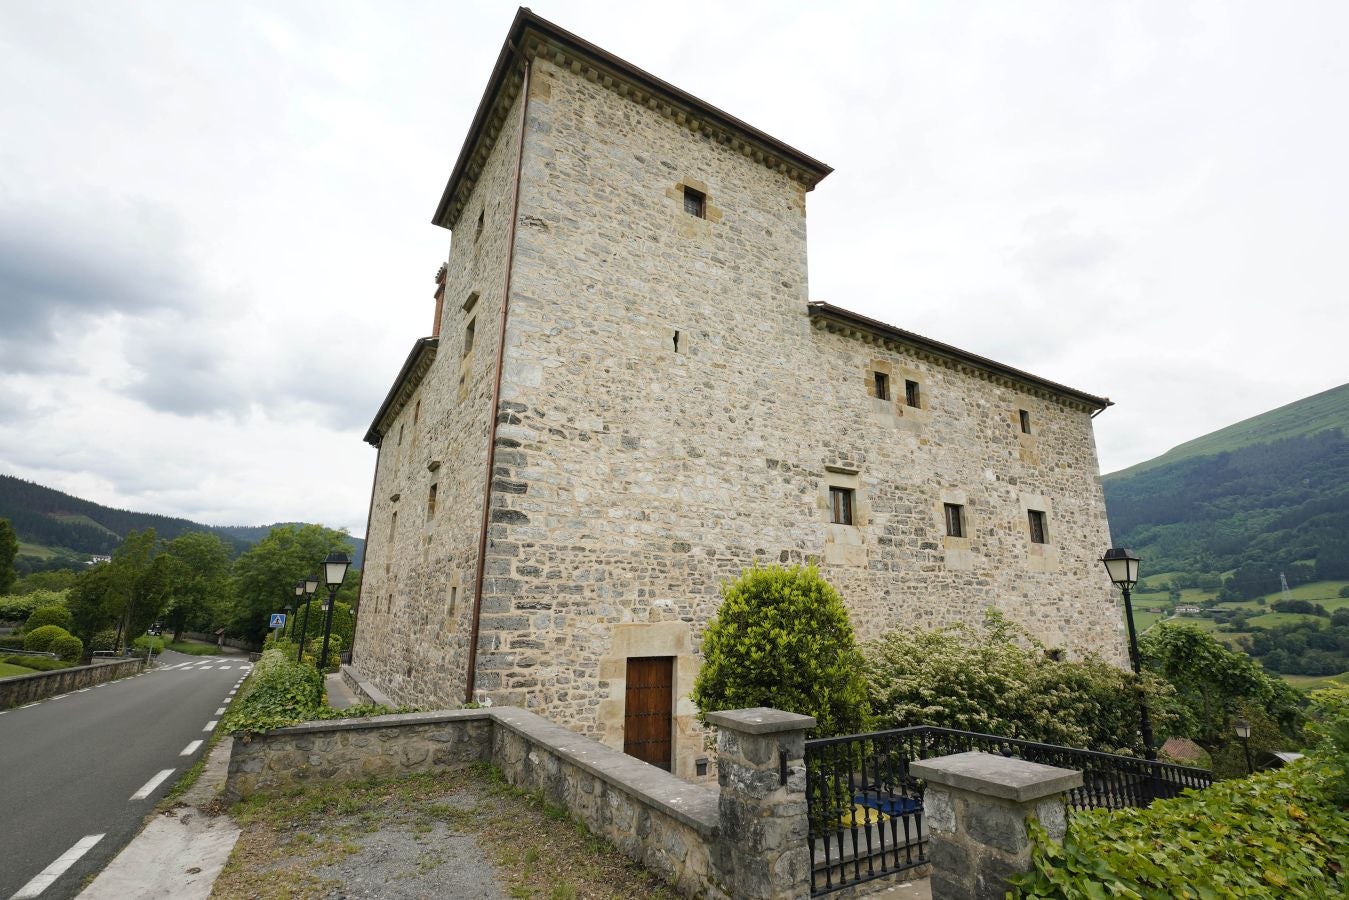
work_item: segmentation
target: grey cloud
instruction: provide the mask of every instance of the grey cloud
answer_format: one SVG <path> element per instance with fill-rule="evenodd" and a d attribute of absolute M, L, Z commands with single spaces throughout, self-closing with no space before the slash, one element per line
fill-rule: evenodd
<path fill-rule="evenodd" d="M 141 204 L 103 203 L 85 198 L 78 209 L 72 204 L 38 209 L 16 205 L 0 206 L 0 372 L 45 372 L 67 364 L 57 342 L 58 328 L 71 322 L 117 313 L 141 315 L 158 310 L 188 306 L 194 295 L 178 251 L 172 219 Z"/>
<path fill-rule="evenodd" d="M 1072 215 L 1061 210 L 1029 218 L 1024 227 L 1027 237 L 1027 243 L 1016 252 L 1014 258 L 1035 283 L 1043 285 L 1065 278 L 1075 277 L 1093 272 L 1107 263 L 1115 253 L 1117 242 L 1109 236 L 1101 233 L 1089 233 L 1075 228 Z"/>

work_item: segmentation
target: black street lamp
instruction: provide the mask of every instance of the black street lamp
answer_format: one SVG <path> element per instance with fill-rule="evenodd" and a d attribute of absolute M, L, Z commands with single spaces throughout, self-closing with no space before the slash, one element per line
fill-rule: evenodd
<path fill-rule="evenodd" d="M 309 614 L 309 609 L 312 604 L 312 596 L 318 588 L 318 575 L 312 575 L 303 580 L 300 584 L 306 597 L 303 620 L 301 624 L 301 631 L 299 647 L 297 655 L 297 663 L 302 661 L 307 634 L 307 625 Z"/>
<path fill-rule="evenodd" d="M 326 616 L 322 649 L 319 667 L 321 671 L 326 667 L 332 620 L 336 594 L 345 578 L 346 573 L 351 561 L 346 553 L 333 550 L 323 562 L 325 579 L 329 591 L 329 595 L 326 605 Z"/>
<path fill-rule="evenodd" d="M 295 600 L 295 611 L 298 616 L 304 592 L 305 583 L 303 579 L 299 579 L 293 586 Z M 289 622 L 289 633 L 292 640 L 294 638 L 295 624 L 293 620 Z"/>
<path fill-rule="evenodd" d="M 1149 712 L 1142 684 L 1140 658 L 1131 603 L 1131 590 L 1138 581 L 1140 559 L 1129 550 L 1120 548 L 1112 548 L 1107 550 L 1102 560 L 1112 582 L 1121 588 L 1125 606 L 1129 638 L 1129 646 L 1132 669 L 1138 681 L 1140 716 L 1140 723 L 1146 757 L 1150 760 L 1157 760 Z"/>
<path fill-rule="evenodd" d="M 292 624 L 293 622 L 293 617 L 294 607 L 288 604 L 285 608 L 286 618 L 280 631 L 279 639 L 284 640 L 286 636 L 287 625 Z"/>
<path fill-rule="evenodd" d="M 1251 726 L 1248 720 L 1238 717 L 1234 723 L 1234 729 L 1237 736 L 1243 744 L 1245 759 L 1249 775 L 1253 774 L 1253 766 L 1249 746 L 1249 741 L 1251 734 Z"/>

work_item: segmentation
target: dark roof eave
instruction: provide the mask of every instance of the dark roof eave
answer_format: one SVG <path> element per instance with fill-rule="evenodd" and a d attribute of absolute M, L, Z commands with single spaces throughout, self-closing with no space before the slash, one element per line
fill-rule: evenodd
<path fill-rule="evenodd" d="M 381 442 L 384 435 L 379 429 L 380 424 L 394 404 L 401 389 L 416 369 L 421 357 L 426 353 L 435 354 L 440 340 L 436 337 L 425 337 L 417 340 L 407 357 L 400 371 L 373 420 L 371 425 L 364 438 L 365 442 L 377 447 Z"/>
<path fill-rule="evenodd" d="M 1005 377 L 1051 391 L 1073 399 L 1099 411 L 1114 405 L 1111 400 L 1086 393 L 961 349 L 821 301 L 812 301 L 807 304 L 811 317 L 825 317 L 947 357 Z"/>
<path fill-rule="evenodd" d="M 497 95 L 510 73 L 513 57 L 522 45 L 525 32 L 531 28 L 549 39 L 592 58 L 645 88 L 689 108 L 708 120 L 743 134 L 766 149 L 817 177 L 809 188 L 832 172 L 832 168 L 758 129 L 537 15 L 525 7 L 520 7 L 507 35 L 470 126 L 469 131 L 431 222 L 448 229 L 447 212 L 488 119 Z"/>

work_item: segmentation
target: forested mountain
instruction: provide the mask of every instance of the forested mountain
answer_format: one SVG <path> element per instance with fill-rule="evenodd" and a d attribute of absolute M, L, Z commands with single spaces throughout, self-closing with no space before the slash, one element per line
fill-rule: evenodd
<path fill-rule="evenodd" d="M 1285 570 L 1291 582 L 1349 577 L 1349 395 L 1347 384 L 1190 441 L 1155 459 L 1104 477 L 1103 481 L 1114 546 L 1130 546 L 1146 558 L 1151 572 L 1221 573 L 1244 568 L 1269 573 Z"/>
<path fill-rule="evenodd" d="M 0 519 L 9 519 L 22 545 L 28 545 L 29 553 L 21 546 L 19 559 L 28 561 L 15 567 L 24 572 L 40 566 L 38 560 L 73 562 L 95 554 L 110 555 L 129 532 L 154 528 L 159 538 L 169 540 L 188 532 L 209 532 L 217 535 L 227 542 L 236 554 L 256 543 L 274 526 L 209 526 L 181 518 L 111 508 L 12 476 L 0 475 Z M 351 537 L 355 565 L 359 568 L 363 559 L 364 540 Z M 40 551 L 40 555 L 32 552 L 33 547 Z"/>

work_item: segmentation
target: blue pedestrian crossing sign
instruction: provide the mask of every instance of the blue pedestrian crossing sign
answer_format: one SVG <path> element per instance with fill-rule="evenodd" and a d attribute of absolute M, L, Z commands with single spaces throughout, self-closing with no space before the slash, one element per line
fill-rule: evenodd
<path fill-rule="evenodd" d="M 270 628 L 284 628 L 286 621 L 286 614 L 282 613 L 274 613 L 270 615 Z"/>

